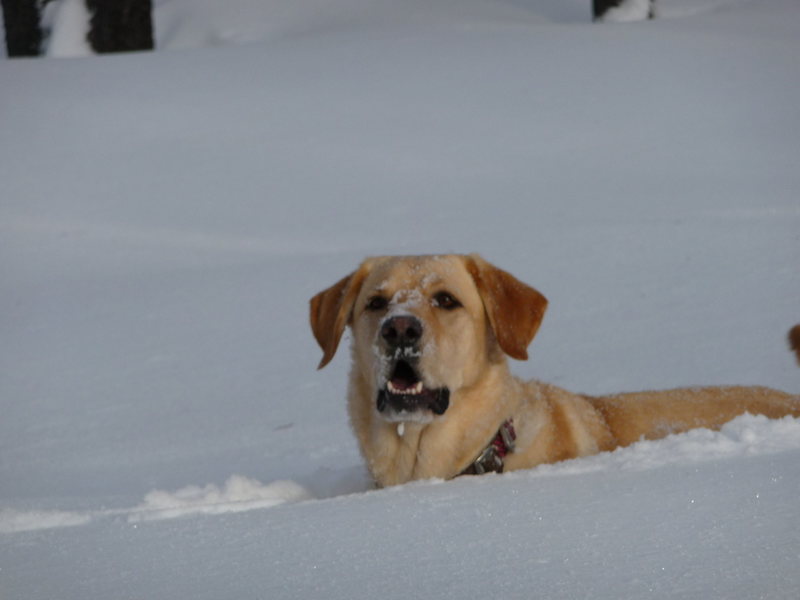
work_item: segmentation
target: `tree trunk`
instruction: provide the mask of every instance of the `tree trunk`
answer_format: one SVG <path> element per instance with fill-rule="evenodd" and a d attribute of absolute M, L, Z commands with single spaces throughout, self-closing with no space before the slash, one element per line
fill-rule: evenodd
<path fill-rule="evenodd" d="M 593 0 L 593 18 L 595 21 L 603 19 L 607 12 L 626 3 L 637 2 L 647 3 L 647 18 L 652 19 L 655 17 L 655 0 Z"/>
<path fill-rule="evenodd" d="M 90 25 L 90 31 L 88 35 L 89 42 L 94 50 L 99 53 L 150 50 L 154 48 L 152 21 L 152 0 L 86 0 L 87 7 L 92 15 Z"/>
<path fill-rule="evenodd" d="M 2 0 L 3 18 L 5 26 L 5 38 L 8 57 L 31 56 L 39 56 L 42 39 L 40 24 L 39 4 L 37 0 Z"/>

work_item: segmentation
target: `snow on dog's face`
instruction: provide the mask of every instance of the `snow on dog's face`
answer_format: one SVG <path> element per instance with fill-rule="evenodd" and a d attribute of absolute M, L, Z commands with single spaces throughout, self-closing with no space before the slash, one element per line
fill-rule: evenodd
<path fill-rule="evenodd" d="M 540 322 L 547 302 L 541 294 L 476 256 L 447 255 L 441 256 L 388 257 L 368 259 L 355 272 L 313 298 L 311 304 L 311 322 L 313 331 L 325 353 L 320 366 L 324 366 L 333 356 L 346 324 L 352 327 L 354 374 L 368 387 L 375 410 L 386 420 L 427 422 L 446 412 L 454 394 L 478 381 L 492 362 L 502 360 L 503 352 L 517 358 L 526 358 L 526 349 Z"/>

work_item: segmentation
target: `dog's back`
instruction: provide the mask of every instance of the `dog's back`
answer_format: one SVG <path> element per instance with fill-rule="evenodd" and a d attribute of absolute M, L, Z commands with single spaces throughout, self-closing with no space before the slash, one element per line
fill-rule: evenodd
<path fill-rule="evenodd" d="M 624 447 L 641 439 L 654 439 L 700 427 L 716 429 L 736 417 L 745 413 L 763 415 L 769 418 L 779 418 L 789 415 L 800 418 L 800 396 L 792 395 L 766 387 L 754 387 L 735 386 L 731 387 L 705 387 L 628 393 L 588 399 L 601 412 L 618 444 Z"/>
<path fill-rule="evenodd" d="M 602 414 L 618 444 L 624 447 L 641 439 L 654 439 L 700 427 L 716 429 L 736 417 L 745 413 L 760 415 L 775 419 L 787 416 L 800 417 L 800 396 L 765 387 L 731 386 L 727 387 L 703 387 L 629 393 L 586 399 Z M 788 336 L 790 346 L 800 364 L 800 323 L 791 329 Z"/>

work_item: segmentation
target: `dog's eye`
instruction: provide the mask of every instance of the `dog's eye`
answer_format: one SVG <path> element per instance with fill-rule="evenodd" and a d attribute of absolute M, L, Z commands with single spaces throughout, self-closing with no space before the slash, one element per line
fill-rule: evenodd
<path fill-rule="evenodd" d="M 452 310 L 456 308 L 463 306 L 454 296 L 447 292 L 439 292 L 433 298 L 434 302 L 434 306 L 448 310 Z"/>
<path fill-rule="evenodd" d="M 382 310 L 386 308 L 388 304 L 388 300 L 381 296 L 374 296 L 368 300 L 367 304 L 366 309 L 370 311 L 378 311 Z"/>

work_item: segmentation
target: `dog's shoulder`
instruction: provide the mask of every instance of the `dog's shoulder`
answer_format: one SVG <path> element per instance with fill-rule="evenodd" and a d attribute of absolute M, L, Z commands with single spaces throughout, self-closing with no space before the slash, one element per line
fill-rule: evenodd
<path fill-rule="evenodd" d="M 522 395 L 518 404 L 519 438 L 518 453 L 530 466 L 544 462 L 551 462 L 584 456 L 612 448 L 616 445 L 602 413 L 592 403 L 590 398 L 569 391 L 563 388 L 536 380 L 521 381 L 520 391 Z"/>

